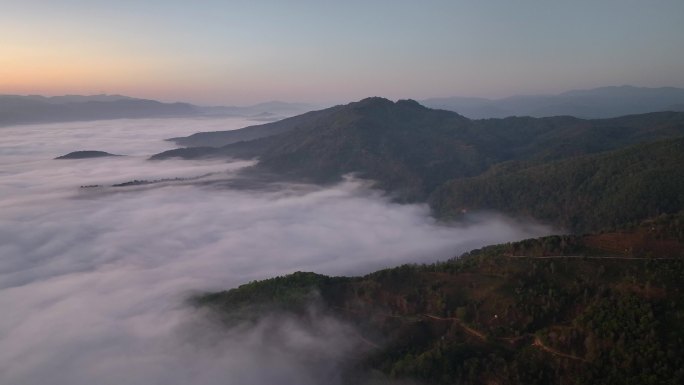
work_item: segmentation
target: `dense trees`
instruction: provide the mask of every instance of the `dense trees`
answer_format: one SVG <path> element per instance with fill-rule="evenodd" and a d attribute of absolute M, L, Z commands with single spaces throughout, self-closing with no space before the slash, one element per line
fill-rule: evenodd
<path fill-rule="evenodd" d="M 300 312 L 313 300 L 326 311 L 357 325 L 360 334 L 377 340 L 383 346 L 358 357 L 353 366 L 357 371 L 378 370 L 390 377 L 418 379 L 437 384 L 589 384 L 678 384 L 684 380 L 684 240 L 681 236 L 684 225 L 684 214 L 664 216 L 614 231 L 581 236 L 555 236 L 483 248 L 446 262 L 427 265 L 405 265 L 354 278 L 332 278 L 310 273 L 300 273 L 244 285 L 237 289 L 199 297 L 198 303 L 216 308 L 223 314 L 280 310 Z M 609 253 L 618 242 L 619 248 L 635 240 L 654 246 L 628 256 Z M 666 252 L 652 255 L 659 245 L 667 245 Z"/>
<path fill-rule="evenodd" d="M 431 202 L 436 214 L 443 217 L 459 216 L 463 210 L 492 209 L 519 216 L 526 216 L 561 225 L 575 232 L 591 231 L 639 220 L 665 213 L 676 213 L 684 208 L 684 138 L 641 145 L 600 155 L 587 156 L 548 163 L 519 166 L 496 167 L 488 172 L 473 178 L 460 179 L 449 182 L 433 194 Z"/>

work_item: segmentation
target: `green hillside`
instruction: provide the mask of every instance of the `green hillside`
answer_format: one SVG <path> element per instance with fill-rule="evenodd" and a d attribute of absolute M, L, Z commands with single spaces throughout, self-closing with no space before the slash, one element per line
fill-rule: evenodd
<path fill-rule="evenodd" d="M 328 277 L 311 273 L 301 273 L 247 284 L 226 292 L 209 294 L 195 298 L 196 305 L 211 308 L 224 316 L 227 324 L 258 318 L 263 314 L 284 311 L 299 315 L 305 322 L 312 313 L 305 311 L 307 306 L 318 306 L 321 312 L 339 317 L 354 325 L 367 349 L 349 362 L 344 376 L 348 383 L 362 383 L 369 372 L 381 372 L 386 378 L 413 379 L 436 384 L 680 384 L 684 378 L 684 214 L 664 216 L 618 231 L 581 236 L 555 236 L 484 248 L 443 263 L 428 265 L 407 265 L 354 278 Z"/>
<path fill-rule="evenodd" d="M 444 218 L 453 218 L 468 210 L 494 210 L 516 216 L 525 216 L 561 225 L 572 231 L 585 231 L 596 230 L 684 209 L 684 139 L 680 138 L 637 146 L 597 155 L 585 156 L 547 163 L 508 163 L 497 166 L 478 176 L 450 181 L 437 190 L 430 199 L 435 214 Z"/>

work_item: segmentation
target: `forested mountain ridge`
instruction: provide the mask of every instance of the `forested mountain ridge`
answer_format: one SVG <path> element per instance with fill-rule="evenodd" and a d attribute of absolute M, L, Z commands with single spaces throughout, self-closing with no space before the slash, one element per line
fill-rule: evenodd
<path fill-rule="evenodd" d="M 389 378 L 412 379 L 437 384 L 677 384 L 684 381 L 684 286 L 684 214 L 663 216 L 619 230 L 580 236 L 553 236 L 482 248 L 446 262 L 429 265 L 409 265 L 383 270 L 361 277 L 329 277 L 312 273 L 301 273 L 250 283 L 229 291 L 203 295 L 192 300 L 196 305 L 211 308 L 221 315 L 228 326 L 258 319 L 265 314 L 284 312 L 297 314 L 304 319 L 313 315 L 306 309 L 315 305 L 322 312 L 344 319 L 357 327 L 359 340 L 367 345 L 367 350 L 350 361 L 344 371 L 347 383 L 362 383 L 368 371 L 379 371 Z"/>
<path fill-rule="evenodd" d="M 426 179 L 443 179 L 432 174 L 445 173 L 450 176 L 472 175 L 481 172 L 486 166 L 479 155 L 474 154 L 462 139 L 466 132 L 468 120 L 452 112 L 427 109 L 412 101 L 400 101 L 396 103 L 380 98 L 370 98 L 344 106 L 340 106 L 310 114 L 312 121 L 301 121 L 285 133 L 198 152 L 191 148 L 168 151 L 154 156 L 153 160 L 178 156 L 186 158 L 211 157 L 219 156 L 245 158 L 260 157 L 258 168 L 289 177 L 306 178 L 318 182 L 338 181 L 345 173 L 356 172 L 365 177 L 377 180 L 387 190 L 400 191 L 399 195 L 407 199 L 425 198 L 423 184 Z M 451 151 L 457 147 L 461 151 Z M 277 122 L 265 126 L 277 125 Z"/>
<path fill-rule="evenodd" d="M 202 133 L 181 140 L 203 140 L 222 135 L 227 140 L 244 140 L 219 147 L 183 148 L 155 155 L 151 159 L 216 157 L 259 158 L 259 163 L 254 169 L 287 178 L 303 179 L 321 183 L 336 181 L 349 172 L 376 181 L 378 186 L 400 201 L 426 201 L 430 196 L 437 216 L 445 218 L 454 216 L 460 208 L 499 209 L 515 214 L 523 214 L 577 231 L 589 231 L 617 223 L 624 208 L 612 204 L 603 208 L 604 221 L 590 221 L 591 209 L 588 205 L 561 207 L 565 202 L 547 194 L 530 206 L 503 207 L 486 203 L 506 199 L 500 190 L 477 189 L 477 201 L 469 202 L 457 194 L 450 200 L 448 186 L 461 186 L 463 181 L 488 180 L 487 184 L 514 183 L 507 174 L 562 159 L 568 159 L 620 149 L 632 145 L 684 136 L 684 113 L 660 112 L 609 119 L 586 120 L 564 116 L 548 118 L 519 117 L 502 119 L 470 120 L 453 112 L 429 109 L 411 100 L 391 101 L 376 97 L 295 117 L 274 123 L 221 133 Z M 670 166 L 668 178 L 649 179 L 653 190 L 666 191 L 671 195 L 646 194 L 621 197 L 615 201 L 632 203 L 639 199 L 647 199 L 643 204 L 651 208 L 626 219 L 638 221 L 649 216 L 682 209 L 682 201 L 672 185 L 681 185 L 682 174 L 674 159 L 680 159 L 676 151 L 667 151 L 669 159 L 660 154 L 657 159 Z M 622 156 L 598 158 L 583 167 L 599 167 L 601 161 L 611 162 L 616 174 L 613 178 L 614 189 L 604 192 L 579 188 L 583 181 L 577 177 L 559 187 L 559 196 L 574 190 L 579 196 L 576 200 L 603 203 L 590 196 L 583 198 L 581 194 L 603 194 L 608 204 L 613 194 L 639 193 L 649 189 L 619 189 L 621 177 L 624 185 L 646 182 L 644 175 L 636 176 L 626 173 L 618 162 L 629 160 L 634 167 L 653 168 L 656 164 L 647 157 Z M 534 183 L 550 188 L 558 183 L 556 179 L 581 163 L 553 163 L 553 172 L 536 172 Z M 666 210 L 660 210 L 656 201 L 662 198 L 669 202 Z M 525 192 L 525 184 L 515 186 L 520 195 Z M 509 203 L 525 203 L 525 199 L 511 199 Z M 587 220 L 572 219 L 587 214 Z M 561 216 L 557 217 L 552 214 L 555 209 Z M 580 211 L 567 212 L 569 207 Z M 248 141 L 253 135 L 262 136 Z"/>

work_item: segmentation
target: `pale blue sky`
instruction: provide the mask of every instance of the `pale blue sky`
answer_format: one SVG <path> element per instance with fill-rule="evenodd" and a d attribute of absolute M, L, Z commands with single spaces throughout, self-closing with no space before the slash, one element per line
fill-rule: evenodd
<path fill-rule="evenodd" d="M 609 85 L 684 86 L 684 1 L 583 0 L 565 1 L 518 0 L 444 1 L 282 1 L 194 1 L 0 0 L 0 93 L 118 93 L 169 100 L 184 100 L 206 104 L 244 104 L 272 99 L 315 102 L 344 102 L 372 95 L 394 98 L 420 98 L 452 95 L 498 97 L 516 94 L 547 93 Z"/>

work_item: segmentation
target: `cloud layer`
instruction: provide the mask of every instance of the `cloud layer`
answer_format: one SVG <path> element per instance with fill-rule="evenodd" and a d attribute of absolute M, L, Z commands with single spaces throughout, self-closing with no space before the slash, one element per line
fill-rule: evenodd
<path fill-rule="evenodd" d="M 249 281 L 297 271 L 314 271 L 327 274 L 361 274 L 407 262 L 430 262 L 450 257 L 475 247 L 548 233 L 548 229 L 494 216 L 481 216 L 466 226 L 441 226 L 431 219 L 425 205 L 396 205 L 358 180 L 348 180 L 330 188 L 290 185 L 265 190 L 231 189 L 213 181 L 233 178 L 235 170 L 248 163 L 168 161 L 148 163 L 146 156 L 171 147 L 160 139 L 200 131 L 236 128 L 247 124 L 241 120 L 146 119 L 30 126 L 2 128 L 0 190 L 0 308 L 13 310 L 0 318 L 0 382 L 16 384 L 153 384 L 248 384 L 283 383 L 315 384 L 332 372 L 341 358 L 358 348 L 349 342 L 347 325 L 324 317 L 309 326 L 293 320 L 268 320 L 250 329 L 227 331 L 214 327 L 209 318 L 184 306 L 183 301 L 192 292 L 230 288 Z M 201 183 L 168 183 L 144 187 L 80 189 L 81 185 L 97 184 L 105 186 L 135 179 L 156 179 L 207 175 Z M 122 158 L 55 161 L 53 157 L 84 148 L 133 155 Z"/>

